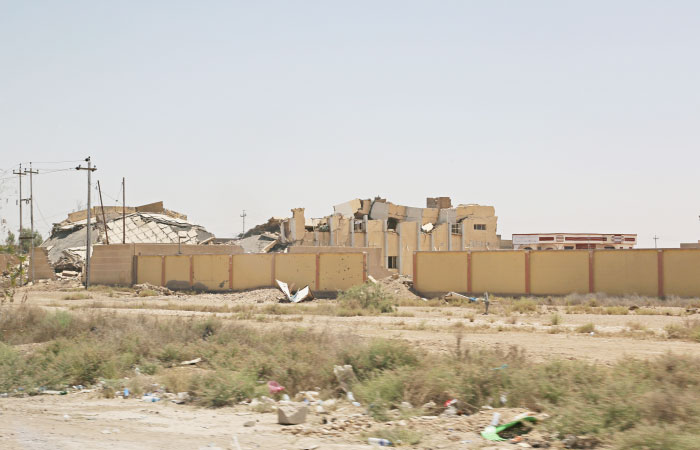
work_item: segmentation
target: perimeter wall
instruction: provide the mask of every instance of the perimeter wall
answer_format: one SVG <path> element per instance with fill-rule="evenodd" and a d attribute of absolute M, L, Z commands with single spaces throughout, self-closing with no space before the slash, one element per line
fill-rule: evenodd
<path fill-rule="evenodd" d="M 627 250 L 503 251 L 441 252 L 414 252 L 413 273 L 414 289 L 424 295 L 439 295 L 451 291 L 463 293 L 492 293 L 510 295 L 566 295 L 572 293 L 591 293 L 598 292 L 614 295 L 637 294 L 647 296 L 665 296 L 700 297 L 700 249 L 633 249 Z"/>

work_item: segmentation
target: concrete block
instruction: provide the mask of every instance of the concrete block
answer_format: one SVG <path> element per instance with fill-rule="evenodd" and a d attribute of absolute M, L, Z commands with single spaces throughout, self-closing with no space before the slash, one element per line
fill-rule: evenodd
<path fill-rule="evenodd" d="M 278 412 L 278 423 L 282 425 L 296 425 L 301 424 L 305 422 L 308 411 L 308 407 L 304 405 L 299 406 L 297 405 L 289 405 L 285 406 L 279 406 L 277 410 Z"/>

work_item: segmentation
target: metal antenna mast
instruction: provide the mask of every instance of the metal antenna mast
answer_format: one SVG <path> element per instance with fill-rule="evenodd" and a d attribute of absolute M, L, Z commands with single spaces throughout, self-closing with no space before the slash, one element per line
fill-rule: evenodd
<path fill-rule="evenodd" d="M 90 280 L 90 261 L 91 239 L 91 173 L 97 169 L 96 167 L 92 167 L 91 162 L 91 158 L 89 156 L 84 160 L 88 163 L 86 169 L 80 165 L 76 167 L 76 170 L 87 170 L 87 181 L 88 185 L 87 196 L 87 235 L 86 258 L 86 283 L 85 285 L 87 290 L 89 288 Z"/>
<path fill-rule="evenodd" d="M 242 213 L 240 216 L 242 219 L 242 225 L 243 229 L 242 234 L 245 234 L 246 229 L 245 228 L 245 218 L 247 215 L 245 210 L 244 209 Z"/>

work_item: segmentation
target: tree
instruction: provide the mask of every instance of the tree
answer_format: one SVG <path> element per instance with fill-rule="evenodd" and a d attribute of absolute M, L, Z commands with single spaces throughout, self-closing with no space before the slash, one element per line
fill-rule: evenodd
<path fill-rule="evenodd" d="M 43 241 L 43 239 L 38 231 L 34 231 L 33 237 L 32 238 L 31 230 L 26 228 L 22 228 L 20 235 L 20 246 L 23 252 L 27 253 L 31 250 L 32 244 L 32 239 L 34 243 L 34 247 L 40 246 Z"/>
<path fill-rule="evenodd" d="M 9 247 L 14 247 L 16 244 L 15 240 L 15 236 L 13 232 L 12 231 L 8 231 L 8 234 L 5 240 L 5 245 Z"/>

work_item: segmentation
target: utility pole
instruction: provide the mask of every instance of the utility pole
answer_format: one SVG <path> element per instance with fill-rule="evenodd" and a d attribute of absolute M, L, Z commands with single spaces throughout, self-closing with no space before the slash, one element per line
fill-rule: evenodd
<path fill-rule="evenodd" d="M 658 236 L 654 235 L 653 240 L 654 238 L 655 244 L 655 250 L 657 247 L 657 242 L 659 238 Z"/>
<path fill-rule="evenodd" d="M 101 192 L 101 187 L 99 179 L 97 183 L 98 185 L 98 189 L 100 200 L 101 209 L 103 222 L 103 226 L 105 234 L 106 244 L 109 245 L 108 231 L 107 228 L 106 219 L 105 215 L 103 202 Z"/>
<path fill-rule="evenodd" d="M 81 165 L 77 166 L 76 170 L 87 170 L 87 181 L 88 185 L 87 194 L 87 235 L 86 258 L 86 289 L 89 289 L 90 279 L 90 261 L 91 239 L 91 173 L 97 169 L 96 167 L 92 167 L 91 162 L 91 158 L 88 157 L 84 160 L 88 163 L 86 168 Z"/>
<path fill-rule="evenodd" d="M 242 234 L 245 234 L 245 218 L 247 215 L 245 210 L 243 210 L 243 212 L 240 216 L 242 219 L 242 225 L 243 229 Z"/>
<path fill-rule="evenodd" d="M 123 177 L 122 183 L 123 203 L 123 244 L 125 244 L 125 234 L 126 230 L 125 217 L 125 178 Z"/>
<path fill-rule="evenodd" d="M 18 175 L 19 185 L 19 232 L 17 238 L 18 247 L 21 252 L 21 244 L 22 222 L 23 217 L 22 210 L 22 203 L 25 199 L 22 199 L 22 179 L 21 177 L 27 175 L 22 172 L 22 166 L 20 163 L 19 167 L 19 171 L 13 171 L 13 174 Z M 20 276 L 19 285 L 22 286 L 23 284 L 23 279 L 22 272 L 20 269 Z"/>
<path fill-rule="evenodd" d="M 34 284 L 35 280 L 35 275 L 34 252 L 34 231 L 33 208 L 33 174 L 38 174 L 38 171 L 32 170 L 32 164 L 30 161 L 30 170 L 25 169 L 25 173 L 28 173 L 30 177 L 30 216 L 31 230 L 30 234 L 31 252 L 30 256 L 32 281 Z"/>

